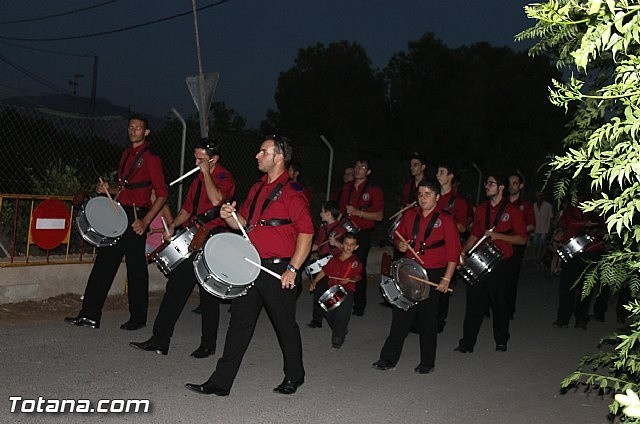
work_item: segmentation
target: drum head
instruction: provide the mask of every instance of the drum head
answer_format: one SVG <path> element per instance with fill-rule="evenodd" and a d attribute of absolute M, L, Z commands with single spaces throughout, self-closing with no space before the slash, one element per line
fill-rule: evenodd
<path fill-rule="evenodd" d="M 93 229 L 101 235 L 112 238 L 121 236 L 126 231 L 128 224 L 126 213 L 122 207 L 118 202 L 114 201 L 117 211 L 117 214 L 108 198 L 99 196 L 91 199 L 87 202 L 84 208 L 85 217 Z"/>
<path fill-rule="evenodd" d="M 391 271 L 393 279 L 394 279 L 403 296 L 412 301 L 417 302 L 425 299 L 429 297 L 430 290 L 430 286 L 419 280 L 429 280 L 426 270 L 415 261 L 408 258 L 402 258 L 393 263 Z"/>
<path fill-rule="evenodd" d="M 235 285 L 242 286 L 249 284 L 257 278 L 261 270 L 257 267 L 244 260 L 245 257 L 259 264 L 261 263 L 259 255 L 254 246 L 241 236 L 233 233 L 219 233 L 208 239 L 203 248 L 203 255 L 206 261 L 207 266 L 214 278 L 233 286 Z"/>

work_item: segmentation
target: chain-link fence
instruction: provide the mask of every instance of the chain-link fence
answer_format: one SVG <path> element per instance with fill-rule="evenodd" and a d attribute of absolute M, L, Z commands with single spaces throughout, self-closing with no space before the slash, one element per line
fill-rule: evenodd
<path fill-rule="evenodd" d="M 117 165 L 122 151 L 128 144 L 126 116 L 87 117 L 40 108 L 27 108 L 0 104 L 0 142 L 3 154 L 0 169 L 0 194 L 58 195 L 73 196 L 80 188 L 92 195 L 99 177 L 114 184 Z M 344 168 L 352 165 L 357 156 L 364 153 L 370 159 L 373 171 L 371 180 L 381 186 L 385 195 L 385 217 L 399 208 L 400 187 L 408 175 L 407 157 L 401 146 L 391 144 L 388 151 L 368 151 L 366 146 L 353 146 L 346 140 L 329 140 L 335 149 L 331 190 L 341 187 Z M 302 165 L 302 184 L 310 188 L 313 193 L 311 211 L 317 223 L 321 203 L 325 200 L 329 170 L 329 150 L 317 134 L 287 134 L 294 141 L 294 160 Z M 249 189 L 260 175 L 254 158 L 262 139 L 257 136 L 217 133 L 213 130 L 214 135 L 221 144 L 221 163 L 235 176 L 237 188 L 236 199 L 243 201 Z M 167 118 L 163 121 L 151 121 L 151 148 L 161 157 L 166 181 L 170 182 L 180 176 L 182 125 L 179 120 Z M 6 196 L 0 211 L 0 241 L 7 243 L 13 239 L 26 242 L 28 236 L 29 214 L 21 211 L 17 226 L 14 222 L 15 209 L 10 196 Z M 184 167 L 185 172 L 194 167 L 193 148 L 199 138 L 198 124 L 191 122 L 187 131 Z M 170 190 L 169 202 L 173 213 L 177 213 L 179 185 L 174 185 Z M 377 237 L 382 238 L 388 224 L 384 222 L 379 226 Z M 191 181 L 189 177 L 183 181 L 183 195 Z"/>

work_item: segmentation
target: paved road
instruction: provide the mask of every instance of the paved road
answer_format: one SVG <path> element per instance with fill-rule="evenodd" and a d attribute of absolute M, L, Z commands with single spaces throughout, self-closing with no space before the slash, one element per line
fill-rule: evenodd
<path fill-rule="evenodd" d="M 134 350 L 127 345 L 130 340 L 144 341 L 152 332 L 149 328 L 131 333 L 118 328 L 127 318 L 125 311 L 105 313 L 100 330 L 71 327 L 63 323 L 60 316 L 44 317 L 43 322 L 12 325 L 0 322 L 0 356 L 2 363 L 0 394 L 0 422 L 75 422 L 116 423 L 122 422 L 221 423 L 450 423 L 498 424 L 503 423 L 606 423 L 608 400 L 580 392 L 559 395 L 560 380 L 574 369 L 583 353 L 596 350 L 598 339 L 616 329 L 614 311 L 610 308 L 606 323 L 591 322 L 588 330 L 551 328 L 557 301 L 556 290 L 558 281 L 545 278 L 526 265 L 522 273 L 518 309 L 512 327 L 508 353 L 495 352 L 489 321 L 484 322 L 474 354 L 452 352 L 460 336 L 464 310 L 464 288 L 458 287 L 452 300 L 449 324 L 439 338 L 438 356 L 434 373 L 420 376 L 412 371 L 419 361 L 417 335 L 409 334 L 400 362 L 395 370 L 383 372 L 371 369 L 387 334 L 391 315 L 389 308 L 378 305 L 380 298 L 375 285 L 369 288 L 369 304 L 364 317 L 352 317 L 349 336 L 340 352 L 330 351 L 330 331 L 326 325 L 321 329 L 310 329 L 303 325 L 310 320 L 311 298 L 304 292 L 297 305 L 304 348 L 306 382 L 294 396 L 275 395 L 271 390 L 283 379 L 281 354 L 267 315 L 263 312 L 230 396 L 225 398 L 197 395 L 183 388 L 185 382 L 204 382 L 211 373 L 219 356 L 229 317 L 223 306 L 218 355 L 199 361 L 188 356 L 199 343 L 199 316 L 188 311 L 195 305 L 189 304 L 178 324 L 168 357 Z M 96 403 L 100 399 L 149 399 L 153 407 L 150 414 L 10 414 L 10 395 L 28 399 L 88 399 Z"/>

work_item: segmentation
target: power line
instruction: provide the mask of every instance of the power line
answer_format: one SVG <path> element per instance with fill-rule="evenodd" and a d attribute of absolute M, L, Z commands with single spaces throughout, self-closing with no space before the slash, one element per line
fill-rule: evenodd
<path fill-rule="evenodd" d="M 0 61 L 4 62 L 21 73 L 32 79 L 40 84 L 45 86 L 55 91 L 60 93 L 65 94 L 72 96 L 72 94 L 66 90 L 43 78 L 37 75 L 6 57 L 0 54 Z"/>
<path fill-rule="evenodd" d="M 188 10 L 188 11 L 167 17 L 154 20 L 143 23 L 112 30 L 95 33 L 72 36 L 49 38 L 31 38 L 9 37 L 0 35 L 0 39 L 4 40 L 21 41 L 35 41 L 39 42 L 46 41 L 59 41 L 76 39 L 80 39 L 112 34 L 131 30 L 167 21 L 188 15 L 193 14 L 193 10 Z M 200 11 L 221 5 L 230 1 L 231 0 L 220 0 L 215 3 L 205 6 L 197 8 L 196 11 Z"/>
<path fill-rule="evenodd" d="M 70 53 L 58 51 L 39 48 L 24 46 L 17 44 L 11 43 L 6 41 L 0 40 L 0 43 L 3 44 L 14 47 L 28 50 L 60 55 L 64 56 L 77 57 L 90 57 L 94 55 L 93 53 L 79 54 Z"/>
<path fill-rule="evenodd" d="M 30 22 L 39 21 L 57 17 L 65 16 L 81 12 L 100 7 L 113 3 L 117 2 L 119 0 L 111 0 L 99 4 L 69 11 L 67 12 L 62 12 L 55 14 L 32 18 L 27 18 L 18 20 L 8 21 L 0 21 L 0 24 L 10 24 Z"/>

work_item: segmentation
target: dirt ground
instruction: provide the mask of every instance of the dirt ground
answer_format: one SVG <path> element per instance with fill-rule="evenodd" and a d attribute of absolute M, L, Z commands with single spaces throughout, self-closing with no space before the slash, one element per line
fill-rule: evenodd
<path fill-rule="evenodd" d="M 69 293 L 38 301 L 29 301 L 14 303 L 0 305 L 0 322 L 4 325 L 12 325 L 26 320 L 31 321 L 47 320 L 57 316 L 74 316 L 80 311 L 82 304 L 81 295 Z M 123 294 L 108 297 L 103 310 L 105 311 L 126 310 L 128 306 L 127 296 Z M 163 291 L 149 292 L 149 297 L 150 307 L 158 306 L 162 300 Z"/>

